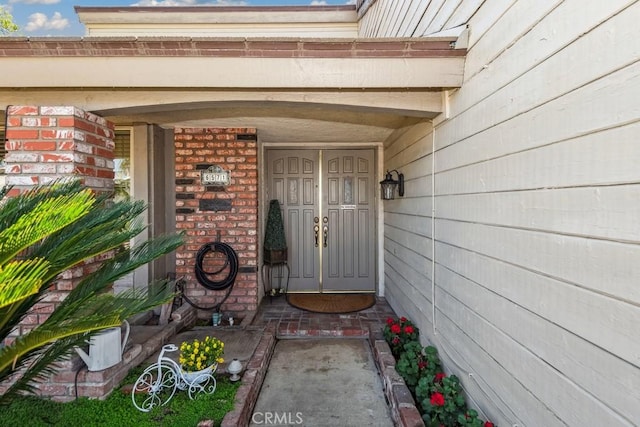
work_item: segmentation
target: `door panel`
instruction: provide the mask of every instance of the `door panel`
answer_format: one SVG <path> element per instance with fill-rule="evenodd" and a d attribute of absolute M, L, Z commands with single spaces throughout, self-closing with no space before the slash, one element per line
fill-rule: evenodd
<path fill-rule="evenodd" d="M 287 241 L 290 272 L 289 292 L 324 292 L 375 291 L 375 242 L 374 206 L 375 194 L 374 153 L 372 149 L 356 150 L 306 150 L 272 149 L 266 151 L 267 177 L 267 200 L 278 199 L 282 208 Z"/>
<path fill-rule="evenodd" d="M 326 213 L 329 239 L 326 246 L 322 248 L 323 269 L 322 290 L 326 292 L 357 291 L 375 291 L 374 245 L 375 237 L 374 219 L 375 211 L 375 194 L 374 153 L 372 149 L 364 150 L 324 150 L 324 158 L 323 179 L 327 184 L 328 191 L 322 196 L 323 209 Z"/>
<path fill-rule="evenodd" d="M 293 292 L 308 291 L 317 292 L 320 279 L 320 267 L 314 240 L 313 221 L 317 214 L 317 185 L 319 169 L 318 160 L 320 153 L 316 150 L 267 150 L 266 157 L 268 182 L 267 195 L 268 200 L 277 199 L 283 211 L 283 218 L 288 249 L 288 263 L 290 270 L 289 291 Z"/>

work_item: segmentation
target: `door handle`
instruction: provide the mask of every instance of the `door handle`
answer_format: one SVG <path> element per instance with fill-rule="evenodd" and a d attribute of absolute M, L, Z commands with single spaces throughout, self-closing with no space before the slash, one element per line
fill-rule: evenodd
<path fill-rule="evenodd" d="M 327 246 L 328 240 L 328 227 L 329 226 L 325 225 L 323 227 L 323 245 L 326 249 Z"/>
<path fill-rule="evenodd" d="M 318 247 L 319 231 L 320 228 L 319 225 L 316 224 L 314 227 L 315 246 L 316 247 Z"/>

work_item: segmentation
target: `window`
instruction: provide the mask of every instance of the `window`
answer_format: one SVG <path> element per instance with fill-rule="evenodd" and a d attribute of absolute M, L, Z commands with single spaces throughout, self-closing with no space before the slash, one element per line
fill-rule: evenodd
<path fill-rule="evenodd" d="M 129 198 L 131 195 L 131 176 L 130 172 L 131 166 L 130 143 L 131 137 L 131 131 L 128 129 L 116 129 L 114 141 L 115 145 L 114 150 L 114 171 L 115 175 L 114 182 L 115 198 L 118 199 Z"/>

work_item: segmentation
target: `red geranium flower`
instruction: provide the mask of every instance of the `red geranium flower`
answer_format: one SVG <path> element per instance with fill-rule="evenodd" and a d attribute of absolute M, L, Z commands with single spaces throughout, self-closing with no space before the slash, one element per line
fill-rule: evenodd
<path fill-rule="evenodd" d="M 396 324 L 395 324 L 391 326 L 391 332 L 395 334 L 399 334 L 401 332 L 401 328 L 400 325 Z"/>
<path fill-rule="evenodd" d="M 488 421 L 487 420 L 484 424 L 484 427 L 494 427 L 494 424 L 492 422 Z"/>
<path fill-rule="evenodd" d="M 400 318 L 400 322 L 403 323 L 407 322 L 407 318 L 403 316 L 403 317 Z"/>
<path fill-rule="evenodd" d="M 393 319 L 390 317 L 389 316 L 386 320 L 387 325 L 391 326 L 392 325 L 395 323 Z"/>
<path fill-rule="evenodd" d="M 440 373 L 436 373 L 434 380 L 434 382 L 436 382 L 438 383 L 442 381 L 442 379 L 446 377 L 446 374 L 442 372 L 438 372 Z"/>
<path fill-rule="evenodd" d="M 392 343 L 395 345 L 398 345 L 400 342 L 400 338 L 396 336 L 392 339 Z"/>
<path fill-rule="evenodd" d="M 419 361 L 418 363 L 418 367 L 420 370 L 424 369 L 428 366 L 428 362 L 426 361 Z"/>
<path fill-rule="evenodd" d="M 409 325 L 410 326 L 405 326 L 404 331 L 408 334 L 412 334 L 414 332 L 414 328 L 413 327 Z"/>
<path fill-rule="evenodd" d="M 445 399 L 443 395 L 439 392 L 436 392 L 431 395 L 430 401 L 431 405 L 436 406 L 443 406 L 445 403 Z"/>

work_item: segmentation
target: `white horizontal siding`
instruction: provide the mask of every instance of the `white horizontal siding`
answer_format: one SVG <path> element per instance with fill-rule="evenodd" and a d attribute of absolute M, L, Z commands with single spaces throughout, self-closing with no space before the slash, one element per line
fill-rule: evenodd
<path fill-rule="evenodd" d="M 431 160 L 432 124 L 422 123 L 411 127 L 398 130 L 385 142 L 385 168 L 396 169 L 405 175 L 405 198 L 385 202 L 384 232 L 385 272 L 385 297 L 404 315 L 413 319 L 417 326 L 426 333 L 432 329 L 430 311 L 431 313 L 431 261 L 432 257 L 431 222 Z"/>
<path fill-rule="evenodd" d="M 561 298 L 555 287 L 571 288 L 552 279 L 539 278 L 539 295 L 532 294 L 536 289 L 528 285 L 526 292 L 521 292 L 525 283 L 522 271 L 518 272 L 516 267 L 472 251 L 442 243 L 437 246 L 438 259 L 446 260 L 446 268 L 438 268 L 437 278 L 447 283 L 446 292 L 451 294 L 490 325 L 500 325 L 500 333 L 504 333 L 522 346 L 522 350 L 536 355 L 551 368 L 562 374 L 558 381 L 570 381 L 580 385 L 602 401 L 608 402 L 621 413 L 632 414 L 640 398 L 640 388 L 636 387 L 640 379 L 640 370 L 635 366 L 621 359 L 611 352 L 603 351 L 593 343 L 562 327 L 562 319 L 556 324 L 556 319 L 568 316 L 573 309 L 567 301 L 561 300 L 561 304 L 568 305 L 550 316 L 546 316 L 546 310 L 538 306 L 548 304 L 547 299 Z M 598 309 L 591 316 L 598 318 Z M 540 298 L 548 293 L 549 298 Z"/>
<path fill-rule="evenodd" d="M 444 22 L 443 28 L 454 28 L 467 23 L 478 10 L 478 9 L 485 0 L 462 0 L 457 7 L 445 23 Z"/>
<path fill-rule="evenodd" d="M 551 57 L 557 55 L 556 61 L 547 62 L 541 70 L 543 78 L 550 75 L 566 80 L 572 88 L 593 78 L 620 67 L 620 57 L 626 64 L 634 55 L 628 51 L 637 50 L 637 43 L 633 43 L 632 27 L 626 29 L 623 21 L 604 21 L 604 28 L 593 31 L 603 25 L 603 17 L 611 17 L 634 1 L 630 0 L 616 0 L 604 2 L 591 2 L 587 9 L 581 0 L 567 0 L 558 5 L 558 1 L 547 1 L 543 3 L 519 2 L 507 10 L 501 20 L 492 27 L 484 29 L 488 24 L 482 20 L 488 17 L 474 16 L 470 22 L 470 53 L 465 64 L 465 80 L 475 79 L 473 94 L 457 102 L 451 116 L 456 115 L 517 79 Z M 598 53 L 606 57 L 594 59 L 591 49 L 596 45 L 603 50 Z M 624 14 L 619 18 L 633 20 L 633 14 Z M 512 22 L 521 22 L 523 27 L 515 26 Z M 502 55 L 506 49 L 510 50 L 508 55 Z M 563 70 L 555 75 L 553 70 Z M 583 36 L 588 36 L 588 40 L 582 41 Z M 580 82 L 571 84 L 571 80 Z M 574 50 L 569 53 L 565 49 Z"/>
<path fill-rule="evenodd" d="M 429 6 L 430 2 L 428 1 L 411 1 L 403 3 L 409 3 L 409 9 L 402 22 L 399 31 L 399 35 L 406 37 L 410 37 L 414 35 L 415 31 L 426 11 Z"/>
<path fill-rule="evenodd" d="M 436 17 L 442 8 L 448 3 L 458 3 L 458 0 L 430 0 L 429 4 L 425 12 L 420 19 L 412 35 L 419 36 L 423 36 L 426 32 L 432 22 Z"/>
<path fill-rule="evenodd" d="M 625 12 L 621 13 L 572 42 L 563 49 L 504 86 L 493 87 L 493 92 L 468 108 L 460 109 L 455 102 L 451 107 L 451 119 L 465 113 L 464 126 L 444 125 L 439 129 L 444 139 L 453 143 L 482 131 L 488 131 L 509 119 L 534 119 L 539 113 L 534 110 L 547 104 L 549 109 L 559 108 L 565 111 L 571 102 L 590 102 L 589 106 L 583 107 L 588 114 L 600 115 L 609 111 L 606 104 L 599 101 L 601 97 L 617 98 L 630 104 L 635 100 L 615 93 L 616 90 L 633 91 L 639 90 L 640 80 L 640 44 L 634 42 L 636 36 L 633 29 L 636 16 L 640 16 L 640 3 L 636 3 Z M 629 106 L 630 121 L 638 117 L 639 105 L 635 103 Z M 604 120 L 616 123 L 624 123 L 625 119 L 607 116 Z M 476 87 L 475 81 L 459 91 L 461 95 Z M 598 60 L 594 60 L 592 53 L 595 45 L 599 48 Z M 545 122 L 539 131 L 544 131 L 549 125 L 548 119 L 544 117 Z M 487 89 L 478 80 L 478 87 L 481 92 Z M 554 113 L 556 121 L 565 117 Z M 504 66 L 507 59 L 502 59 L 503 68 L 512 69 Z M 626 81 L 630 78 L 635 80 L 631 85 Z M 538 139 L 528 138 L 535 144 Z M 467 62 L 465 74 L 469 70 Z M 604 94 L 604 90 L 613 92 Z M 508 125 L 518 131 L 517 127 Z M 473 98 L 477 97 L 474 90 Z"/>
<path fill-rule="evenodd" d="M 465 24 L 477 11 L 484 0 L 378 0 L 367 9 L 364 16 L 360 20 L 359 33 L 361 37 L 421 37 Z"/>
<path fill-rule="evenodd" d="M 511 7 L 519 2 L 516 0 L 492 0 L 491 7 L 480 5 L 479 9 L 474 12 L 466 23 L 469 24 L 469 46 L 473 46 L 478 40 L 483 39 L 484 35 L 491 29 L 498 25 L 504 24 L 500 17 L 508 13 Z M 476 55 L 483 56 L 487 54 L 488 45 L 484 47 L 476 49 Z M 504 40 L 509 40 L 505 33 Z M 470 58 L 470 60 L 477 60 L 476 58 Z M 504 43 L 501 40 L 500 44 Z"/>
<path fill-rule="evenodd" d="M 385 168 L 403 171 L 407 180 L 405 198 L 385 203 L 385 283 L 390 303 L 400 314 L 418 314 L 423 338 L 437 344 L 448 370 L 460 376 L 473 404 L 498 425 L 541 426 L 633 426 L 640 420 L 640 289 L 637 284 L 640 273 L 640 86 L 639 1 L 586 2 L 577 0 L 498 0 L 484 3 L 470 15 L 470 43 L 463 86 L 449 94 L 448 116 L 435 118 L 435 138 L 427 123 L 397 132 L 385 144 Z M 429 28 L 425 21 L 448 25 L 458 13 L 475 5 L 467 1 L 434 2 L 439 11 L 425 9 L 420 26 Z M 423 2 L 411 2 L 398 12 L 394 27 L 405 12 L 421 6 Z M 432 208 L 435 208 L 435 252 L 431 238 Z M 435 280 L 435 326 L 432 314 L 432 276 Z M 432 139 L 435 143 L 435 171 L 432 165 Z"/>
<path fill-rule="evenodd" d="M 561 137 L 559 142 L 555 142 L 540 130 L 529 130 L 546 144 L 533 148 L 528 140 L 517 139 L 491 144 L 491 138 L 477 137 L 458 145 L 449 146 L 438 159 L 439 174 L 438 189 L 439 194 L 470 194 L 484 192 L 493 192 L 586 186 L 597 186 L 626 184 L 637 180 L 640 157 L 637 148 L 637 137 L 640 132 L 640 120 L 631 124 L 610 128 L 608 123 L 603 123 L 604 129 L 573 138 Z M 603 120 L 602 114 L 586 114 L 585 127 Z M 549 117 L 560 111 L 549 112 Z"/>
<path fill-rule="evenodd" d="M 520 304 L 585 338 L 632 364 L 638 365 L 640 350 L 639 332 L 637 327 L 640 323 L 640 311 L 631 294 L 626 302 L 619 297 L 608 295 L 610 286 L 631 290 L 632 286 L 637 284 L 638 263 L 630 263 L 631 259 L 640 260 L 640 245 L 635 245 L 596 241 L 550 233 L 543 233 L 469 223 L 440 220 L 436 225 L 437 240 L 478 253 L 509 265 L 509 281 L 506 276 L 497 276 L 493 279 L 507 282 L 500 290 L 502 295 L 512 300 L 519 298 Z M 553 285 L 548 284 L 550 279 L 554 280 Z M 608 313 L 604 317 L 599 313 Z"/>
<path fill-rule="evenodd" d="M 510 49 L 523 37 L 530 33 L 541 20 L 562 3 L 563 0 L 540 0 L 536 2 L 526 1 L 510 1 L 501 1 L 496 7 L 481 7 L 477 14 L 468 22 L 470 31 L 469 46 L 469 52 L 475 50 L 473 55 L 468 55 L 467 64 L 467 75 L 472 76 L 503 54 L 506 50 Z M 529 50 L 537 53 L 538 49 L 529 49 Z M 517 67 L 518 62 L 509 65 Z"/>
<path fill-rule="evenodd" d="M 437 197 L 438 217 L 453 220 L 514 228 L 524 230 L 557 233 L 572 236 L 637 244 L 640 243 L 640 221 L 634 223 L 628 221 L 629 217 L 640 217 L 640 184 L 602 187 L 575 188 L 497 193 L 487 193 L 464 195 L 441 196 Z M 636 296 L 635 301 L 640 301 L 640 287 L 637 287 Z M 610 224 L 618 224 L 614 228 Z M 631 290 L 626 289 L 625 294 Z"/>
<path fill-rule="evenodd" d="M 415 16 L 418 7 L 420 2 L 398 2 L 396 10 L 397 10 L 395 20 L 392 24 L 388 34 L 394 37 L 408 37 L 411 35 L 406 33 L 406 29 L 409 25 L 405 24 L 411 17 Z M 404 25 L 404 31 L 402 30 Z"/>
<path fill-rule="evenodd" d="M 529 351 L 512 338 L 500 331 L 480 317 L 476 311 L 469 309 L 446 293 L 440 293 L 437 306 L 445 313 L 440 319 L 438 325 L 443 330 L 442 337 L 458 337 L 460 343 L 452 342 L 451 346 L 464 355 L 464 359 L 470 368 L 463 381 L 468 384 L 469 372 L 474 377 L 479 375 L 488 380 L 488 384 L 502 383 L 510 386 L 501 393 L 501 397 L 517 416 L 515 424 L 529 426 L 558 426 L 562 425 L 579 426 L 603 425 L 610 426 L 632 426 L 631 422 L 620 417 L 583 389 L 560 375 L 542 359 L 537 355 Z M 497 369 L 494 377 L 487 377 L 486 368 L 488 364 L 499 366 L 502 370 Z M 509 319 L 509 322 L 519 322 L 519 316 Z"/>

